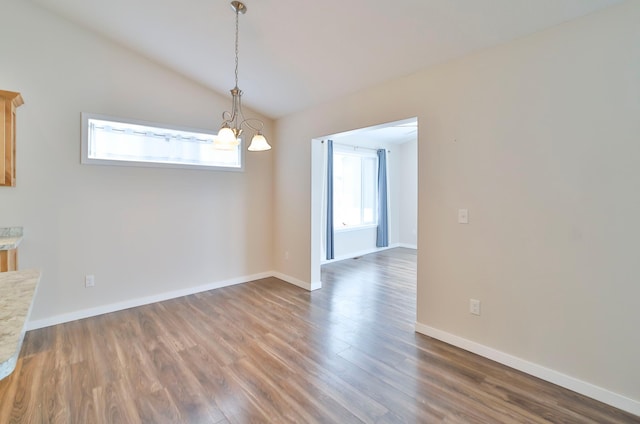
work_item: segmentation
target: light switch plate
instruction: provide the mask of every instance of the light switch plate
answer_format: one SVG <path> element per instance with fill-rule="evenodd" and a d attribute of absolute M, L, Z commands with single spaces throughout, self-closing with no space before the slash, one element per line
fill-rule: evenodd
<path fill-rule="evenodd" d="M 466 209 L 459 209 L 458 212 L 458 223 L 463 224 L 468 224 L 468 210 Z"/>
<path fill-rule="evenodd" d="M 95 276 L 93 275 L 86 275 L 85 278 L 85 287 L 87 288 L 94 287 L 95 285 Z"/>
<path fill-rule="evenodd" d="M 474 315 L 478 315 L 478 317 L 481 313 L 481 308 L 480 310 L 481 305 L 480 301 L 476 299 L 470 299 L 469 306 L 469 312 Z"/>

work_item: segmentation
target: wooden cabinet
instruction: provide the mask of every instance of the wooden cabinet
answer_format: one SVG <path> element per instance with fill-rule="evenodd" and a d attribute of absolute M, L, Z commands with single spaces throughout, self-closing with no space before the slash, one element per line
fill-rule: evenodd
<path fill-rule="evenodd" d="M 17 262 L 17 249 L 11 249 L 9 250 L 0 250 L 0 272 L 16 271 L 18 267 Z"/>
<path fill-rule="evenodd" d="M 0 228 L 0 272 L 13 271 L 17 270 L 18 265 L 17 252 L 18 245 L 21 243 L 23 235 L 23 227 L 7 227 L 5 228 Z"/>
<path fill-rule="evenodd" d="M 16 174 L 15 146 L 16 132 L 16 109 L 24 103 L 20 93 L 0 90 L 0 186 L 15 186 Z"/>

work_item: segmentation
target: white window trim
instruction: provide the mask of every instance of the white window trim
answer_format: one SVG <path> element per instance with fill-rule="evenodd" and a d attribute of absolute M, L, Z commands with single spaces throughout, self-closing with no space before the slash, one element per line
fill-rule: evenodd
<path fill-rule="evenodd" d="M 239 146 L 240 152 L 240 167 L 229 166 L 171 163 L 99 159 L 89 158 L 89 142 L 88 138 L 89 128 L 89 120 L 93 119 L 117 122 L 119 123 L 139 125 L 154 127 L 170 130 L 190 132 L 205 134 L 214 136 L 218 133 L 210 130 L 179 126 L 163 124 L 147 121 L 116 117 L 106 115 L 83 112 L 81 114 L 81 163 L 91 165 L 123 166 L 184 169 L 235 172 L 243 172 L 245 163 L 244 144 L 242 140 Z"/>
<path fill-rule="evenodd" d="M 374 223 L 376 224 L 364 224 L 360 225 L 344 226 L 338 228 L 334 227 L 334 231 L 337 232 L 345 232 L 358 231 L 371 229 L 375 229 L 378 227 L 378 223 Z"/>
<path fill-rule="evenodd" d="M 349 155 L 359 157 L 368 157 L 377 158 L 377 153 L 374 149 L 368 148 L 363 148 L 356 146 L 338 145 L 334 143 L 334 153 L 339 153 L 343 155 Z"/>

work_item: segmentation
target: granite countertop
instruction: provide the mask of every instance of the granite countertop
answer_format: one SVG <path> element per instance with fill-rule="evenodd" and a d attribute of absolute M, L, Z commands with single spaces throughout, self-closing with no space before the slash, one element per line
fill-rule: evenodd
<path fill-rule="evenodd" d="M 22 239 L 23 233 L 23 227 L 9 227 L 7 228 L 0 228 L 0 250 L 7 250 L 16 249 Z"/>
<path fill-rule="evenodd" d="M 40 276 L 40 271 L 34 270 L 27 270 L 23 271 L 0 272 L 0 380 L 12 373 L 15 368 L 25 334 L 25 324 L 29 316 Z"/>

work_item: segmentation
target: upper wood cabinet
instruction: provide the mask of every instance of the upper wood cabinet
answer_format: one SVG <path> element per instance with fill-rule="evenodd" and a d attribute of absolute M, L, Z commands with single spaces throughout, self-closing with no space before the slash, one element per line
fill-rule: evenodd
<path fill-rule="evenodd" d="M 15 156 L 16 122 L 15 115 L 16 109 L 24 103 L 20 93 L 8 91 L 0 90 L 0 186 L 15 186 L 16 176 L 16 161 Z"/>

